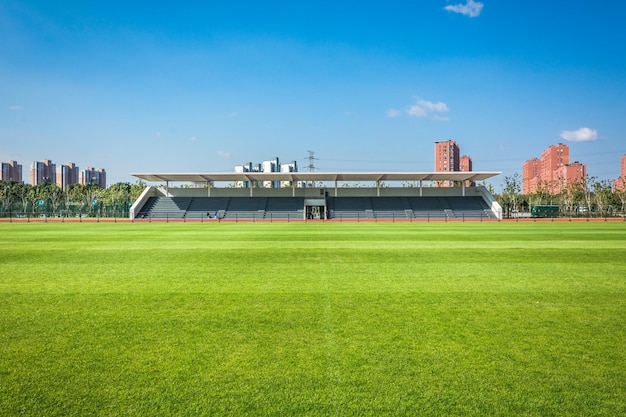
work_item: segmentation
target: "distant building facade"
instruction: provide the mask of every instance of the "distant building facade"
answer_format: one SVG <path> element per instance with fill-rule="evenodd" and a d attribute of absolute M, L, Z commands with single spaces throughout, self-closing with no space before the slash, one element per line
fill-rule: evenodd
<path fill-rule="evenodd" d="M 473 170 L 471 157 L 465 155 L 461 156 L 460 152 L 460 148 L 455 140 L 448 140 L 435 142 L 435 172 L 470 172 Z M 453 187 L 454 183 L 451 181 L 445 181 L 438 185 L 446 187 Z"/>
<path fill-rule="evenodd" d="M 59 188 L 65 190 L 68 186 L 79 183 L 79 168 L 73 163 L 70 163 L 58 166 L 57 165 L 56 176 L 56 183 Z"/>
<path fill-rule="evenodd" d="M 1 168 L 2 168 L 1 176 L 0 180 L 5 181 L 10 181 L 23 182 L 22 177 L 22 166 L 16 161 L 10 161 L 2 164 Z"/>
<path fill-rule="evenodd" d="M 41 161 L 34 161 L 31 163 L 30 176 L 30 181 L 31 185 L 36 186 L 40 184 L 46 183 L 50 183 L 52 184 L 56 183 L 56 165 L 50 160 L 45 160 Z"/>
<path fill-rule="evenodd" d="M 79 178 L 79 184 L 86 185 L 93 184 L 97 185 L 102 188 L 106 188 L 106 171 L 101 168 L 97 169 L 95 168 L 89 167 L 86 169 L 80 171 Z"/>
<path fill-rule="evenodd" d="M 626 155 L 623 155 L 620 161 L 620 177 L 614 180 L 614 190 L 617 191 L 626 191 Z"/>
<path fill-rule="evenodd" d="M 273 159 L 254 164 L 252 162 L 248 162 L 247 164 L 235 166 L 234 169 L 236 173 L 257 172 L 261 173 L 282 172 L 298 172 L 298 166 L 296 160 L 286 164 L 281 164 L 280 159 L 277 157 Z M 234 187 L 243 188 L 257 187 L 270 188 L 290 187 L 294 185 L 289 181 L 264 181 L 260 183 L 251 183 L 248 181 L 237 181 Z M 298 182 L 297 187 L 304 187 L 306 183 Z"/>
<path fill-rule="evenodd" d="M 542 152 L 541 159 L 535 158 L 526 161 L 522 167 L 522 194 L 532 194 L 539 191 L 543 191 L 549 194 L 557 194 L 574 184 L 580 184 L 584 186 L 587 174 L 586 171 L 586 166 L 577 161 L 570 163 L 569 147 L 565 144 L 559 143 L 560 144 L 550 146 Z"/>
<path fill-rule="evenodd" d="M 293 161 L 287 164 L 282 164 L 280 167 L 280 172 L 288 173 L 297 172 L 298 172 L 298 166 L 296 161 Z M 292 181 L 281 181 L 281 182 L 280 186 L 284 188 L 285 187 L 291 187 L 295 186 L 301 188 L 306 186 L 306 182 L 298 182 L 294 185 Z"/>
<path fill-rule="evenodd" d="M 524 162 L 522 169 L 522 194 L 531 194 L 535 192 L 539 189 L 540 185 L 541 177 L 541 159 L 537 158 L 533 158 Z"/>
<path fill-rule="evenodd" d="M 50 160 L 44 160 L 42 161 L 32 161 L 30 168 L 30 184 L 34 186 L 45 183 L 55 184 L 60 188 L 64 190 L 70 185 L 79 184 L 96 184 L 102 188 L 106 188 L 106 171 L 102 168 L 97 169 L 89 167 L 81 172 L 74 162 L 58 166 Z M 22 166 L 16 161 L 10 161 L 2 164 L 2 171 L 0 180 L 5 181 L 12 181 L 23 182 L 22 171 Z"/>

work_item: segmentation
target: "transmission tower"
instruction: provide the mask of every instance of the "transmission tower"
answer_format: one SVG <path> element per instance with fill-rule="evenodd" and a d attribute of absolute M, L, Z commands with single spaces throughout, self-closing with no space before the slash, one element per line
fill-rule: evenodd
<path fill-rule="evenodd" d="M 309 156 L 306 158 L 308 161 L 308 166 L 309 172 L 314 172 L 316 169 L 314 162 L 318 158 L 315 158 L 315 152 L 310 150 L 308 152 Z"/>

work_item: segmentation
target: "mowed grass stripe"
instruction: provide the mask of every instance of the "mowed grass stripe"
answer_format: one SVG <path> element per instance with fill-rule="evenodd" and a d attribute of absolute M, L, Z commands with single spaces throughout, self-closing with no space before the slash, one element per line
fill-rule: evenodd
<path fill-rule="evenodd" d="M 520 415 L 620 415 L 625 411 L 626 371 L 624 354 L 626 307 L 624 224 L 440 224 L 49 224 L 1 225 L 0 332 L 0 414 L 5 415 Z"/>

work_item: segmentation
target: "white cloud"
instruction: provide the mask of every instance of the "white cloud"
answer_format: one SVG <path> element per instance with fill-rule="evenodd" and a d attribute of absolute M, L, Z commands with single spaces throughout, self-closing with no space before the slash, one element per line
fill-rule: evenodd
<path fill-rule="evenodd" d="M 449 109 L 446 103 L 442 102 L 438 102 L 436 103 L 422 99 L 418 99 L 416 103 L 408 108 L 405 112 L 410 116 L 422 118 L 427 118 L 433 120 L 443 121 L 447 121 L 449 119 L 447 117 L 442 115 L 441 113 L 447 113 Z"/>
<path fill-rule="evenodd" d="M 23 106 L 21 105 L 12 105 L 7 108 L 10 110 L 15 111 L 22 110 L 23 108 Z"/>
<path fill-rule="evenodd" d="M 402 114 L 402 112 L 401 111 L 397 109 L 392 108 L 388 110 L 387 111 L 387 116 L 390 118 L 400 117 Z"/>
<path fill-rule="evenodd" d="M 476 2 L 472 0 L 467 0 L 466 4 L 462 4 L 450 5 L 444 7 L 444 9 L 451 12 L 458 13 L 471 17 L 475 17 L 479 16 L 481 12 L 484 5 L 480 2 Z"/>
<path fill-rule="evenodd" d="M 575 142 L 586 142 L 595 141 L 600 138 L 596 130 L 585 127 L 582 127 L 577 130 L 572 131 L 566 130 L 562 130 L 560 133 L 560 137 L 568 141 Z"/>
<path fill-rule="evenodd" d="M 220 158 L 222 159 L 229 160 L 231 158 L 231 154 L 229 152 L 223 151 L 218 151 L 217 153 Z"/>
<path fill-rule="evenodd" d="M 435 114 L 431 116 L 431 119 L 437 121 L 448 121 L 449 119 L 448 117 Z"/>

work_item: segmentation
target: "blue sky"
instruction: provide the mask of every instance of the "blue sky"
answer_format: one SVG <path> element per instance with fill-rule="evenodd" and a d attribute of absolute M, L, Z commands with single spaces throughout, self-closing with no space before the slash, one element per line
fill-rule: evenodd
<path fill-rule="evenodd" d="M 454 139 L 473 160 L 475 171 L 503 171 L 493 182 L 496 189 L 528 159 L 539 156 L 547 146 L 561 142 L 569 144 L 571 159 L 587 164 L 589 176 L 611 180 L 619 176 L 619 159 L 626 151 L 626 2 L 601 0 L 592 2 L 439 0 L 366 2 L 316 1 L 213 2 L 209 1 L 150 2 L 22 1 L 5 0 L 0 5 L 0 161 L 20 161 L 26 174 L 32 161 L 43 159 L 107 169 L 107 182 L 136 181 L 131 172 L 232 171 L 235 165 L 280 157 L 284 161 L 297 160 L 303 170 L 309 150 L 314 150 L 319 171 L 430 171 L 434 169 L 434 141 Z"/>

